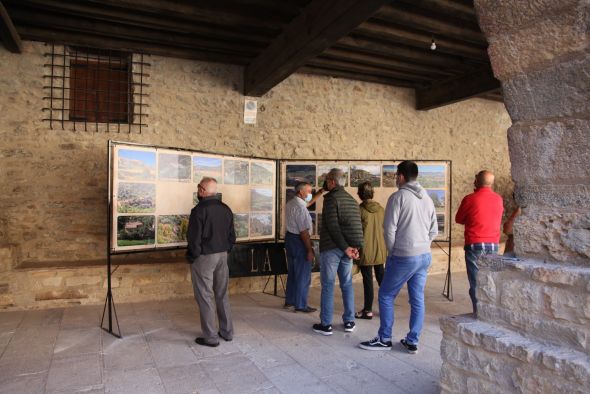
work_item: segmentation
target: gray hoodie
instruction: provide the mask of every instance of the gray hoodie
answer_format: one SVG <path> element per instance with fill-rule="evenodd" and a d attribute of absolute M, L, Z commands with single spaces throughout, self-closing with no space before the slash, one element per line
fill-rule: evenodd
<path fill-rule="evenodd" d="M 431 199 L 421 185 L 414 180 L 401 186 L 399 190 L 391 195 L 388 200 L 385 212 L 384 231 L 386 246 L 390 256 L 415 256 L 430 252 L 431 241 L 438 235 L 438 227 L 434 205 Z"/>

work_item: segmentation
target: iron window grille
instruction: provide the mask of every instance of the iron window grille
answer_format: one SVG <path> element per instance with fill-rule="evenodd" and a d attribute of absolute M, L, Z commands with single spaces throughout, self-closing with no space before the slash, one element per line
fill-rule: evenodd
<path fill-rule="evenodd" d="M 146 90 L 150 86 L 144 82 L 150 75 L 144 71 L 151 66 L 145 62 L 143 54 L 133 54 L 119 51 L 51 44 L 51 50 L 44 54 L 45 60 L 44 66 L 46 70 L 44 88 L 48 94 L 43 97 L 46 105 L 43 109 L 46 115 L 43 120 L 49 122 L 51 130 L 57 125 L 63 129 L 70 128 L 74 130 L 140 133 L 147 125 L 146 121 L 148 104 L 144 101 L 149 96 Z"/>

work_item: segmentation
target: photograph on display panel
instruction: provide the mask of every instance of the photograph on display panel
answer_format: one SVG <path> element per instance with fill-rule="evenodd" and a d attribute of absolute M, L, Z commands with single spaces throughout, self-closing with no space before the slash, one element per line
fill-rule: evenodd
<path fill-rule="evenodd" d="M 332 161 L 302 160 L 292 161 L 286 160 L 279 162 L 282 182 L 279 186 L 280 193 L 279 210 L 281 214 L 281 220 L 280 237 L 283 238 L 285 233 L 284 210 L 286 203 L 295 197 L 294 184 L 304 179 L 311 179 L 313 167 L 316 167 L 317 185 L 322 185 L 328 172 L 333 168 L 338 168 L 344 171 L 346 178 L 345 190 L 360 203 L 357 193 L 357 186 L 364 182 L 369 181 L 374 188 L 374 200 L 378 202 L 385 208 L 389 198 L 397 189 L 396 180 L 397 164 L 401 161 Z M 448 162 L 442 161 L 415 161 L 419 167 L 418 182 L 426 189 L 435 206 L 439 230 L 436 240 L 447 241 L 449 236 L 447 222 L 449 207 L 447 203 L 447 195 L 450 185 L 450 178 L 448 172 Z M 323 199 L 319 197 L 313 210 L 314 234 L 312 238 L 318 239 L 321 226 L 321 213 L 323 205 Z"/>
<path fill-rule="evenodd" d="M 143 249 L 181 247 L 186 245 L 186 232 L 191 209 L 199 203 L 197 185 L 203 177 L 215 178 L 218 183 L 217 198 L 224 202 L 227 193 L 227 203 L 234 213 L 234 225 L 238 242 L 267 241 L 275 239 L 276 204 L 275 199 L 276 175 L 276 161 L 207 153 L 195 151 L 112 142 L 109 179 L 111 187 L 109 196 L 112 206 L 110 213 L 112 227 L 110 244 L 112 251 L 121 252 Z"/>

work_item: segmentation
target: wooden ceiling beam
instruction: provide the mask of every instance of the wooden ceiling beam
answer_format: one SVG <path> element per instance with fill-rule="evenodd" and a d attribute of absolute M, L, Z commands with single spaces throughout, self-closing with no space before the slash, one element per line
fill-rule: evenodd
<path fill-rule="evenodd" d="M 376 13 L 374 17 L 382 20 L 415 29 L 425 31 L 438 37 L 449 37 L 457 40 L 471 43 L 480 46 L 487 47 L 487 41 L 483 33 L 478 29 L 476 30 L 465 27 L 440 19 L 408 11 L 391 6 L 384 6 Z"/>
<path fill-rule="evenodd" d="M 392 69 L 392 70 L 406 72 L 413 74 L 422 75 L 446 76 L 455 75 L 456 73 L 446 70 L 440 68 L 413 63 L 376 55 L 362 53 L 349 50 L 332 47 L 323 52 L 321 56 L 324 57 L 336 60 L 347 61 L 351 61 L 366 65 Z"/>
<path fill-rule="evenodd" d="M 15 53 L 22 53 L 22 42 L 20 36 L 15 27 L 12 20 L 4 6 L 1 0 L 0 2 L 0 39 L 3 43 L 5 48 L 9 51 Z"/>
<path fill-rule="evenodd" d="M 75 18 L 84 18 L 118 23 L 129 26 L 141 27 L 179 33 L 195 34 L 204 37 L 211 37 L 220 39 L 237 40 L 244 42 L 260 43 L 266 46 L 272 39 L 272 31 L 261 29 L 241 29 L 234 27 L 230 28 L 203 23 L 194 23 L 179 19 L 173 20 L 155 15 L 144 14 L 139 12 L 131 12 L 120 9 L 110 9 L 91 4 L 78 2 L 66 2 L 58 0 L 49 1 L 41 0 L 10 0 L 4 2 L 12 8 L 23 7 L 32 10 L 44 10 Z"/>
<path fill-rule="evenodd" d="M 251 61 L 252 57 L 248 57 L 221 53 L 200 51 L 193 49 L 174 48 L 168 45 L 161 45 L 150 43 L 133 41 L 119 38 L 111 38 L 89 34 L 78 33 L 73 35 L 71 32 L 56 30 L 55 28 L 44 28 L 28 26 L 23 26 L 19 28 L 24 39 L 45 42 L 53 42 L 61 44 L 80 46 L 86 46 L 94 48 L 110 49 L 138 53 L 143 53 L 168 57 L 189 59 L 203 61 L 230 64 L 244 65 Z"/>
<path fill-rule="evenodd" d="M 244 94 L 252 96 L 261 96 L 267 92 L 313 58 L 328 48 L 339 39 L 347 34 L 377 11 L 387 0 L 312 0 L 292 22 L 286 26 L 281 34 L 244 70 Z"/>
<path fill-rule="evenodd" d="M 416 85 L 410 81 L 394 79 L 359 73 L 354 73 L 337 70 L 326 69 L 319 67 L 306 66 L 299 69 L 297 72 L 298 73 L 327 76 L 337 78 L 341 78 L 360 81 L 389 85 L 398 87 L 411 88 L 415 88 Z"/>
<path fill-rule="evenodd" d="M 307 65 L 350 72 L 357 72 L 385 77 L 393 79 L 407 80 L 415 82 L 418 84 L 428 82 L 434 80 L 433 76 L 418 75 L 410 73 L 392 70 L 386 68 L 359 64 L 348 61 L 334 60 L 320 56 L 313 59 L 308 62 Z"/>
<path fill-rule="evenodd" d="M 213 51 L 230 53 L 245 56 L 254 56 L 261 46 L 253 46 L 212 39 L 203 39 L 189 35 L 164 32 L 131 26 L 127 26 L 101 21 L 90 20 L 82 18 L 71 18 L 45 12 L 26 11 L 16 8 L 12 12 L 17 25 L 26 25 L 49 28 L 56 28 L 76 34 L 81 33 L 133 41 L 167 45 L 172 47 L 192 49 L 204 51 Z"/>
<path fill-rule="evenodd" d="M 486 67 L 477 71 L 441 82 L 424 89 L 416 89 L 416 110 L 427 110 L 443 106 L 494 91 L 500 88 L 500 83 L 493 75 L 491 68 Z"/>
<path fill-rule="evenodd" d="M 377 41 L 351 35 L 343 38 L 339 40 L 334 47 L 341 48 L 398 59 L 405 60 L 431 66 L 443 68 L 454 68 L 460 71 L 470 68 L 469 64 L 465 63 L 461 58 L 438 53 L 434 53 L 430 50 L 416 49 L 415 48 L 388 42 L 388 43 Z"/>
<path fill-rule="evenodd" d="M 436 40 L 437 48 L 433 53 L 441 53 L 464 57 L 483 62 L 487 61 L 488 56 L 485 48 L 480 47 L 447 39 L 439 36 L 434 36 L 428 33 L 420 32 L 388 24 L 378 23 L 374 18 L 369 21 L 362 24 L 353 32 L 368 37 L 381 39 L 398 43 L 426 50 L 430 50 L 430 46 L 433 38 Z"/>

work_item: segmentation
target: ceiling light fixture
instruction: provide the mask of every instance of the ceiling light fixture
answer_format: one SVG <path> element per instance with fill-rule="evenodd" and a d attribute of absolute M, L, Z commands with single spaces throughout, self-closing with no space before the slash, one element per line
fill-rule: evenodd
<path fill-rule="evenodd" d="M 435 49 L 436 51 L 437 46 L 435 42 L 434 37 L 431 42 L 430 49 L 434 51 Z"/>

